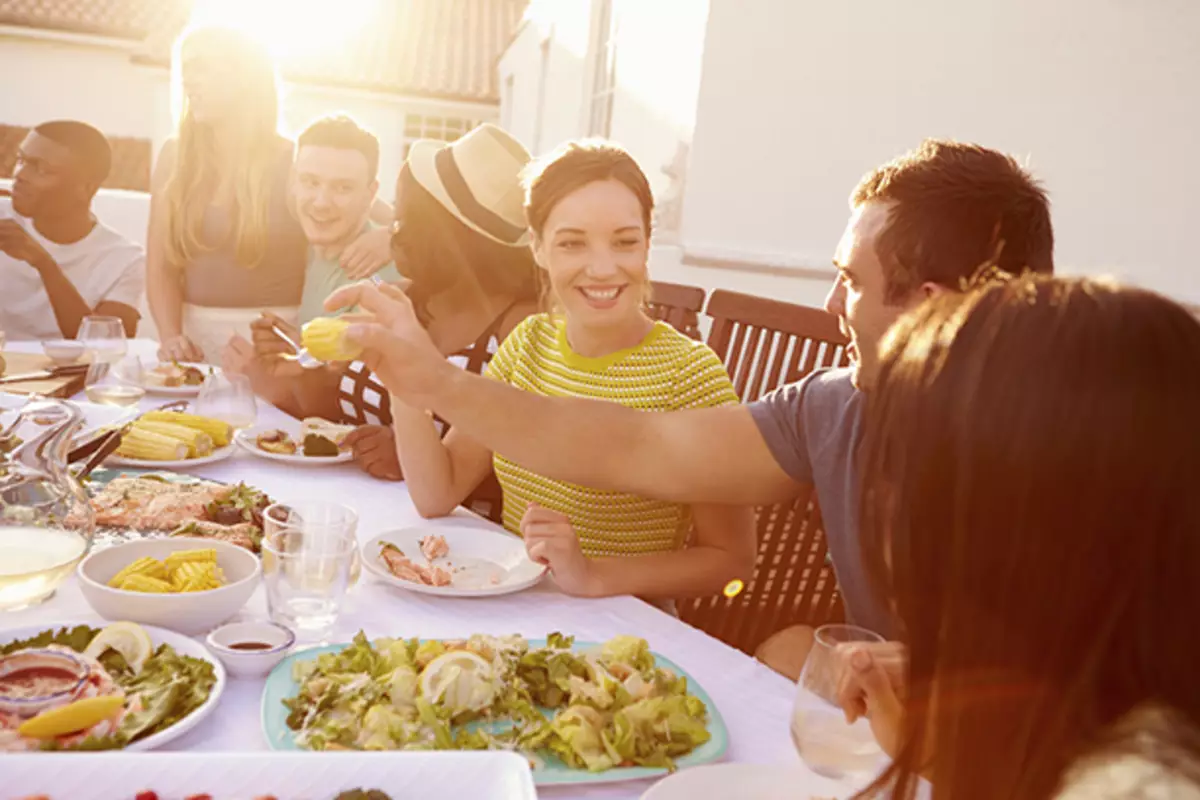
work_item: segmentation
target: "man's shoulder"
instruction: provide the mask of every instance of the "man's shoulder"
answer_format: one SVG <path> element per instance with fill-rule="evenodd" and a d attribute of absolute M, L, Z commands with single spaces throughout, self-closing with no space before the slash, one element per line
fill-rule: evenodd
<path fill-rule="evenodd" d="M 90 242 L 98 250 L 109 252 L 125 254 L 132 256 L 144 256 L 144 247 L 140 244 L 100 221 L 97 220 L 90 236 L 86 237 L 82 242 Z"/>
<path fill-rule="evenodd" d="M 854 384 L 854 369 L 850 367 L 818 369 L 798 381 L 782 386 L 763 398 L 764 401 L 783 403 L 797 407 L 818 407 L 824 410 L 830 410 L 850 405 L 859 401 L 861 394 Z"/>

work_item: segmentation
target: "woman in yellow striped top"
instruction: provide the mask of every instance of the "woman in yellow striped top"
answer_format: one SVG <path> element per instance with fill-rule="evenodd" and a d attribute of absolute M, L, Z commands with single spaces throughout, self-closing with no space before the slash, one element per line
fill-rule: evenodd
<path fill-rule="evenodd" d="M 654 413 L 739 402 L 722 363 L 708 347 L 647 316 L 643 304 L 649 288 L 647 266 L 653 198 L 645 175 L 627 152 L 609 143 L 572 143 L 535 167 L 527 186 L 526 209 L 535 257 L 548 281 L 548 298 L 555 311 L 526 318 L 506 339 L 488 367 L 489 377 L 543 395 L 585 397 L 620 403 Z M 756 546 L 750 509 L 712 505 L 686 506 L 623 493 L 597 490 L 535 474 L 452 429 L 442 440 L 424 412 L 411 409 L 394 397 L 393 412 L 399 458 L 415 505 L 424 517 L 447 515 L 484 479 L 493 465 L 504 491 L 504 526 L 524 536 L 530 557 L 547 564 L 564 592 L 585 596 L 628 594 L 661 599 L 717 593 L 733 579 L 746 579 L 754 564 Z"/>

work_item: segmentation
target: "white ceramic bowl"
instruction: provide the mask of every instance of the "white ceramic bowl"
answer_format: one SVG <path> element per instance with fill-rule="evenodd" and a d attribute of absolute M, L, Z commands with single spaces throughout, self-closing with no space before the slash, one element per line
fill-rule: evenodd
<path fill-rule="evenodd" d="M 246 603 L 260 581 L 261 567 L 258 557 L 241 547 L 212 539 L 185 537 L 172 537 L 128 542 L 92 552 L 80 562 L 77 572 L 84 597 L 97 613 L 108 620 L 127 620 L 161 627 L 191 635 L 204 633 L 235 615 Z M 120 570 L 137 559 L 147 556 L 161 560 L 174 551 L 208 548 L 216 550 L 218 564 L 226 577 L 226 586 L 213 590 L 173 594 L 144 593 L 111 588 L 107 584 Z"/>
<path fill-rule="evenodd" d="M 296 642 L 296 636 L 290 629 L 277 623 L 261 621 L 230 622 L 217 628 L 208 635 L 206 642 L 210 650 L 218 656 L 230 674 L 236 677 L 261 677 L 269 673 L 289 652 Z M 267 648 L 250 650 L 235 647 L 240 643 L 257 643 L 271 645 Z"/>
<path fill-rule="evenodd" d="M 85 352 L 83 343 L 72 340 L 51 340 L 42 342 L 43 352 L 57 365 L 64 366 L 69 365 L 79 360 Z"/>

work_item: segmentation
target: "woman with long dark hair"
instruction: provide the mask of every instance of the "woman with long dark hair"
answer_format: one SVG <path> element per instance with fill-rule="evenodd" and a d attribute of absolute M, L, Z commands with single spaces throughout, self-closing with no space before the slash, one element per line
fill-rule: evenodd
<path fill-rule="evenodd" d="M 1200 796 L 1200 698 L 1194 629 L 1200 607 L 1200 322 L 1180 306 L 1150 292 L 1090 280 L 1022 277 L 936 298 L 898 323 L 884 343 L 879 385 L 868 400 L 864 449 L 864 555 L 879 584 L 890 591 L 908 650 L 907 678 L 900 691 L 868 651 L 849 652 L 851 685 L 894 764 L 866 794 L 912 798 L 920 775 L 930 778 L 934 799 L 1037 800 L 1044 798 L 1190 798 Z"/>

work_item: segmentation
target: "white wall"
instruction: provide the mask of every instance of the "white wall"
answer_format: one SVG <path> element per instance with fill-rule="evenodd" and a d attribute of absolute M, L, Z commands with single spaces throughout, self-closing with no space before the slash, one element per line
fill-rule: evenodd
<path fill-rule="evenodd" d="M 1050 190 L 1057 235 L 1057 261 L 1062 272 L 1113 273 L 1195 303 L 1200 300 L 1192 243 L 1200 165 L 1194 154 L 1200 123 L 1200 46 L 1200 4 L 1192 0 L 970 0 L 859 0 L 853 3 L 813 0 L 712 0 L 691 166 L 685 202 L 684 241 L 688 251 L 791 267 L 825 268 L 846 219 L 848 193 L 866 170 L 932 136 L 971 140 L 1020 155 Z M 775 291 L 810 296 L 821 281 L 761 276 Z M 698 283 L 713 270 L 695 269 Z"/>
<path fill-rule="evenodd" d="M 680 142 L 690 142 L 695 113 L 708 7 L 707 0 L 612 0 L 618 22 L 616 82 L 610 137 L 625 146 L 641 164 L 658 197 L 668 197 L 672 191 L 671 180 L 662 169 L 672 161 Z M 501 114 L 514 136 L 536 154 L 545 153 L 565 141 L 586 135 L 594 77 L 595 39 L 593 28 L 596 4 L 585 0 L 533 0 L 526 14 L 527 22 L 499 62 L 501 84 L 512 78 L 513 90 Z"/>

